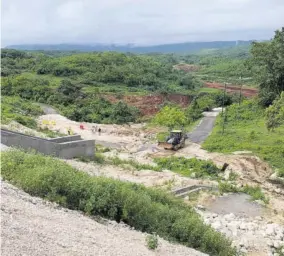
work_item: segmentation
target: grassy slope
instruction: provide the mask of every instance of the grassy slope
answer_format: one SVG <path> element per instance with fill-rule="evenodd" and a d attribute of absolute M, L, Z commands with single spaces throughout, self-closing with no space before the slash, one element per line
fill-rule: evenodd
<path fill-rule="evenodd" d="M 264 117 L 264 110 L 256 110 L 256 113 L 252 110 L 249 114 L 256 117 L 251 120 L 245 120 L 237 119 L 235 120 L 230 116 L 225 126 L 225 132 L 222 136 L 222 116 L 218 117 L 215 127 L 212 133 L 202 145 L 204 148 L 210 151 L 215 151 L 227 153 L 236 151 L 247 150 L 251 151 L 269 163 L 274 168 L 278 169 L 281 176 L 284 176 L 284 126 L 277 128 L 274 132 L 270 132 L 266 129 Z M 234 110 L 229 108 L 229 112 Z"/>
<path fill-rule="evenodd" d="M 28 154 L 18 151 L 10 151 L 2 153 L 2 177 L 34 196 L 39 196 L 58 203 L 71 209 L 83 211 L 90 215 L 97 215 L 118 221 L 122 221 L 138 230 L 150 233 L 155 232 L 162 237 L 172 240 L 208 253 L 211 255 L 223 255 L 225 256 L 236 255 L 236 250 L 230 247 L 230 242 L 222 235 L 203 223 L 195 211 L 178 199 L 171 195 L 162 191 L 148 188 L 133 183 L 120 181 L 102 177 L 92 177 L 85 173 L 79 172 L 68 165 L 56 159 L 35 154 Z"/>

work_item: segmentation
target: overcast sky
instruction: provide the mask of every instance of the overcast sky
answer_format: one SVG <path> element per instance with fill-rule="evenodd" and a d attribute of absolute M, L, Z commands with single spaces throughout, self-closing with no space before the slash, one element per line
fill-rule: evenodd
<path fill-rule="evenodd" d="M 12 44 L 41 43 L 55 44 L 60 43 L 124 43 L 147 44 L 163 44 L 177 42 L 227 40 L 270 39 L 273 35 L 275 30 L 284 26 L 284 0 L 2 0 L 1 36 L 2 47 Z"/>

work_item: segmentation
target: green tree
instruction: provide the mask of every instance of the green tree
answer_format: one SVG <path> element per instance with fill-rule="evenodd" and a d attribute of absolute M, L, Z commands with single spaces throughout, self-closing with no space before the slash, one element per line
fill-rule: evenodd
<path fill-rule="evenodd" d="M 273 39 L 269 42 L 254 42 L 252 46 L 251 53 L 252 57 L 248 60 L 248 65 L 252 72 L 254 76 L 256 81 L 259 83 L 261 92 L 260 93 L 261 102 L 267 106 L 271 104 L 274 99 L 284 91 L 284 26 L 282 29 L 276 31 Z M 263 100 L 267 95 L 270 100 Z"/>
<path fill-rule="evenodd" d="M 153 122 L 157 124 L 165 126 L 171 129 L 175 127 L 179 127 L 184 126 L 187 122 L 188 121 L 187 119 L 184 111 L 178 107 L 174 107 L 166 106 L 165 107 L 161 109 L 159 113 L 155 116 Z"/>
<path fill-rule="evenodd" d="M 268 130 L 272 130 L 272 131 L 279 126 L 284 124 L 284 92 L 282 92 L 279 98 L 274 101 L 273 104 L 266 109 L 266 125 Z"/>

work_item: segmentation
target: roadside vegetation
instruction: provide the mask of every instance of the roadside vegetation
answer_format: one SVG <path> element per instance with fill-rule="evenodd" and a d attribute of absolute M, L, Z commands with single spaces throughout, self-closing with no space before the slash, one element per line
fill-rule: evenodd
<path fill-rule="evenodd" d="M 157 165 L 160 170 L 167 169 L 182 175 L 183 176 L 194 178 L 205 178 L 218 179 L 218 174 L 220 173 L 220 169 L 211 161 L 205 160 L 200 160 L 195 158 L 191 158 L 177 157 L 171 156 L 173 157 L 165 158 L 155 158 L 154 161 Z"/>
<path fill-rule="evenodd" d="M 217 118 L 215 126 L 212 133 L 202 145 L 203 148 L 209 151 L 214 151 L 226 153 L 230 153 L 236 151 L 250 151 L 269 163 L 272 167 L 277 169 L 280 176 L 284 178 L 284 163 L 283 159 L 284 155 L 284 126 L 280 126 L 271 131 L 268 130 L 266 126 L 266 122 L 263 108 L 254 100 L 243 101 L 242 105 L 234 104 L 226 109 L 226 116 L 224 122 L 224 116 L 221 115 Z"/>
<path fill-rule="evenodd" d="M 274 38 L 269 42 L 253 43 L 251 51 L 251 57 L 247 62 L 248 68 L 253 71 L 255 81 L 260 85 L 260 91 L 258 97 L 254 99 L 243 101 L 240 105 L 234 104 L 226 109 L 224 116 L 220 115 L 217 119 L 216 125 L 211 135 L 203 144 L 204 148 L 210 151 L 217 151 L 227 153 L 235 151 L 247 150 L 251 151 L 269 163 L 277 172 L 280 177 L 284 177 L 284 116 L 284 46 L 284 28 L 281 30 L 276 31 Z"/>
<path fill-rule="evenodd" d="M 79 172 L 68 165 L 56 159 L 37 154 L 27 153 L 15 150 L 2 153 L 2 170 L 1 174 L 4 179 L 21 188 L 28 193 L 34 196 L 38 196 L 48 200 L 56 202 L 65 207 L 75 210 L 79 210 L 91 215 L 97 215 L 114 220 L 118 222 L 122 221 L 138 230 L 150 233 L 156 232 L 156 234 L 166 239 L 171 240 L 213 255 L 236 255 L 236 250 L 231 247 L 231 243 L 222 235 L 203 223 L 197 213 L 189 206 L 185 204 L 180 200 L 160 190 L 147 188 L 143 186 L 127 182 L 123 182 L 102 177 L 92 177 L 85 173 Z"/>
<path fill-rule="evenodd" d="M 29 128 L 45 134 L 50 138 L 60 137 L 65 135 L 64 134 L 50 130 L 47 128 L 42 128 L 38 127 L 36 119 L 40 115 L 44 114 L 40 107 L 32 102 L 21 98 L 16 96 L 6 96 L 1 98 L 1 124 L 6 125 L 12 124 L 13 121 L 17 123 Z M 11 128 L 13 131 L 13 124 Z M 32 135 L 34 134 L 29 134 Z"/>
<path fill-rule="evenodd" d="M 237 185 L 233 183 L 223 182 L 219 182 L 219 186 L 218 187 L 219 191 L 221 194 L 226 193 L 244 193 L 250 195 L 253 201 L 260 200 L 267 204 L 269 203 L 269 198 L 264 194 L 259 186 L 252 186 L 246 185 L 242 187 L 238 187 Z"/>
<path fill-rule="evenodd" d="M 192 102 L 188 107 L 184 109 L 178 106 L 174 105 L 168 105 L 164 107 L 155 115 L 151 121 L 151 124 L 154 125 L 163 127 L 168 130 L 157 133 L 157 141 L 165 141 L 168 134 L 169 130 L 174 129 L 181 129 L 186 132 L 190 132 L 197 124 L 199 120 L 203 117 L 202 113 L 205 111 L 211 111 L 215 107 L 228 106 L 234 103 L 239 101 L 239 97 L 236 95 L 226 95 L 224 96 L 222 92 L 216 92 L 208 93 L 197 93 L 193 98 Z"/>

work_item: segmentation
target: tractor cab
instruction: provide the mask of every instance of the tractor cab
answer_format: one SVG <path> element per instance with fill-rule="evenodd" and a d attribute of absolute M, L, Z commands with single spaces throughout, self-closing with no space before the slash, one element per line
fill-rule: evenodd
<path fill-rule="evenodd" d="M 159 145 L 164 147 L 166 149 L 171 149 L 176 150 L 185 146 L 185 141 L 186 137 L 183 131 L 181 130 L 172 130 L 167 138 L 165 142 L 159 142 Z"/>

